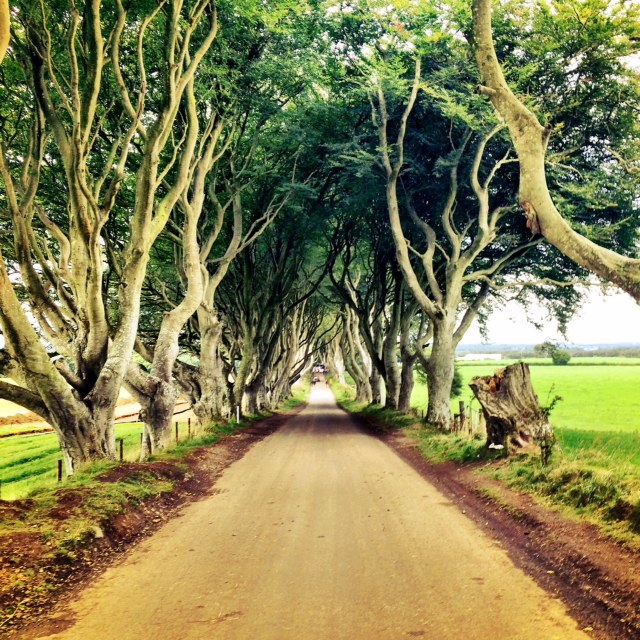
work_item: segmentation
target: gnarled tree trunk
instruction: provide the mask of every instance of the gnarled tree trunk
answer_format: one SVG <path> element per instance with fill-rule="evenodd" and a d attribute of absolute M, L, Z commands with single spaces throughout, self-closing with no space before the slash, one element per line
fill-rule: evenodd
<path fill-rule="evenodd" d="M 486 422 L 488 445 L 501 446 L 508 450 L 511 446 L 520 447 L 535 441 L 546 441 L 552 436 L 553 431 L 533 389 L 531 382 L 529 368 L 526 363 L 517 363 L 496 371 L 493 376 L 474 377 L 469 384 L 481 405 Z"/>
<path fill-rule="evenodd" d="M 439 319 L 433 321 L 434 330 L 432 348 L 427 367 L 428 395 L 428 405 L 426 421 L 441 430 L 446 431 L 450 430 L 452 422 L 451 417 L 450 402 L 451 390 L 454 374 L 455 345 L 453 335 L 453 328 L 451 318 Z"/>

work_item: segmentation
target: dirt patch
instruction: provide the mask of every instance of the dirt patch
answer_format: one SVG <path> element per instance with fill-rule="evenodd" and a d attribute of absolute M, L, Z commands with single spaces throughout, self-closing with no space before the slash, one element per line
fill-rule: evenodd
<path fill-rule="evenodd" d="M 638 554 L 603 536 L 595 525 L 569 520 L 557 512 L 546 509 L 530 497 L 511 490 L 503 484 L 479 472 L 479 465 L 461 465 L 453 463 L 434 464 L 424 459 L 416 448 L 414 441 L 399 433 L 388 433 L 378 436 L 424 477 L 452 500 L 491 537 L 501 544 L 517 566 L 533 577 L 540 586 L 562 600 L 582 628 L 592 628 L 591 637 L 601 640 L 637 640 L 640 636 L 640 558 Z"/>
<path fill-rule="evenodd" d="M 71 556 L 56 558 L 38 533 L 9 533 L 0 537 L 0 636 L 16 638 L 46 627 L 46 616 L 56 602 L 72 598 L 74 593 L 108 566 L 119 561 L 132 545 L 157 530 L 162 523 L 173 516 L 182 505 L 210 494 L 224 469 L 244 455 L 251 446 L 274 432 L 293 415 L 302 410 L 301 406 L 285 414 L 277 414 L 235 434 L 224 437 L 214 446 L 193 449 L 177 463 L 163 461 L 147 463 L 125 463 L 103 474 L 100 479 L 104 482 L 128 482 L 146 474 L 175 481 L 174 489 L 129 508 L 107 521 L 96 523 L 94 534 Z M 59 492 L 56 503 L 45 516 L 61 527 L 81 505 L 89 490 L 64 489 Z M 35 500 L 0 502 L 0 517 L 7 522 L 18 519 L 34 506 Z"/>

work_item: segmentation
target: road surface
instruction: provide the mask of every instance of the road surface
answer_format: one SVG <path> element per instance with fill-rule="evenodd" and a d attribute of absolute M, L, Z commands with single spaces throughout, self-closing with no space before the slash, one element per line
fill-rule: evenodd
<path fill-rule="evenodd" d="M 309 406 L 273 435 L 255 445 L 245 457 L 228 468 L 216 486 L 216 494 L 189 506 L 84 592 L 70 608 L 55 615 L 62 632 L 42 637 L 64 640 L 366 640 L 416 638 L 435 640 L 576 640 L 588 638 L 567 615 L 561 603 L 545 593 L 512 564 L 498 543 L 488 538 L 450 502 L 380 441 L 359 431 L 348 416 L 336 407 L 331 391 L 319 384 L 312 392 Z"/>

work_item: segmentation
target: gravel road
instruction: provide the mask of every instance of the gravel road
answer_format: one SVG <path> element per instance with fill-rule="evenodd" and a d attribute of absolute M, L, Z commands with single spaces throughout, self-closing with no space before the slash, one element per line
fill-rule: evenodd
<path fill-rule="evenodd" d="M 68 607 L 55 613 L 55 625 L 64 631 L 39 638 L 71 640 L 365 640 L 419 638 L 434 640 L 575 640 L 589 638 L 564 611 L 564 607 L 512 564 L 498 542 L 486 537 L 464 514 L 379 440 L 364 433 L 336 406 L 331 392 L 322 385 L 315 386 L 307 409 L 290 419 L 278 432 L 255 445 L 246 456 L 227 469 L 210 497 L 190 505 L 153 536 L 136 547 L 121 564 L 110 569 Z"/>

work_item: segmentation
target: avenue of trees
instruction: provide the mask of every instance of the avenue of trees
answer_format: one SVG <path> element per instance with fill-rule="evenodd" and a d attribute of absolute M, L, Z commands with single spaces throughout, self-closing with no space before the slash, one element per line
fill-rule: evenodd
<path fill-rule="evenodd" d="M 187 399 L 201 424 L 277 405 L 317 360 L 326 363 L 338 378 L 352 377 L 358 399 L 408 411 L 416 362 L 426 374 L 429 392 L 428 423 L 449 430 L 455 348 L 475 318 L 484 321 L 492 305 L 543 303 L 564 327 L 581 300 L 573 285 L 597 274 L 640 300 L 638 241 L 640 189 L 640 22 L 638 6 L 603 0 L 503 2 L 492 9 L 490 1 L 420 2 L 251 0 L 77 1 L 11 0 L 11 37 L 5 49 L 9 14 L 0 6 L 0 197 L 0 396 L 36 412 L 56 429 L 69 473 L 91 460 L 115 456 L 114 412 L 121 387 L 129 390 L 142 407 L 145 457 L 165 446 L 177 398 Z"/>

